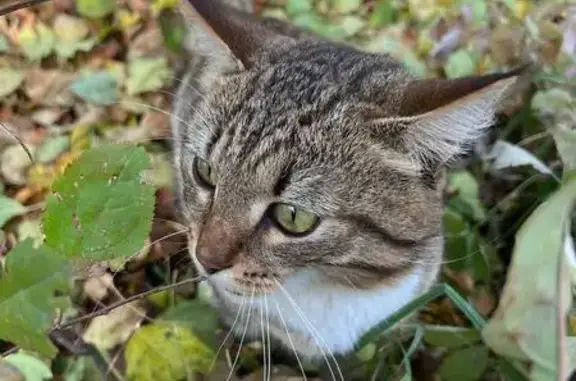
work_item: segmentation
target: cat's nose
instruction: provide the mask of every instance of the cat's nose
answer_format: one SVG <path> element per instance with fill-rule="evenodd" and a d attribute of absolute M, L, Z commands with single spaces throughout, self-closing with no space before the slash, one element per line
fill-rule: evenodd
<path fill-rule="evenodd" d="M 234 260 L 235 256 L 228 253 L 217 252 L 219 250 L 214 250 L 209 247 L 196 247 L 196 257 L 198 261 L 209 275 L 211 275 L 219 271 L 221 271 L 231 267 L 234 265 Z"/>

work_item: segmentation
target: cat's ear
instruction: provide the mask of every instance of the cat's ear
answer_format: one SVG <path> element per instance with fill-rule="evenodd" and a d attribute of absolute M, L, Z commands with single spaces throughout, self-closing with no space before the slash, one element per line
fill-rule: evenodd
<path fill-rule="evenodd" d="M 187 49 L 193 53 L 202 55 L 220 61 L 231 61 L 240 69 L 248 69 L 253 63 L 259 51 L 268 44 L 280 38 L 272 29 L 268 28 L 255 16 L 225 4 L 220 0 L 181 0 L 180 9 L 188 25 L 188 37 L 185 44 Z"/>
<path fill-rule="evenodd" d="M 486 129 L 492 125 L 501 104 L 516 86 L 519 77 L 526 72 L 527 66 L 509 72 L 486 75 L 446 79 L 416 80 L 408 83 L 404 90 L 397 117 L 380 119 L 377 123 L 384 132 L 388 127 L 398 134 L 394 138 L 411 154 L 426 163 L 444 164 L 463 152 L 463 150 L 481 136 Z"/>

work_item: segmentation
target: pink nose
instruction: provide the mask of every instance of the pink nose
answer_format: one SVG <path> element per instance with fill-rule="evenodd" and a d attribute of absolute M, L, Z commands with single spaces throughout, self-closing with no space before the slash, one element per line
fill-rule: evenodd
<path fill-rule="evenodd" d="M 231 267 L 234 265 L 242 246 L 242 241 L 239 234 L 230 233 L 230 231 L 237 231 L 237 229 L 227 229 L 223 227 L 223 224 L 210 221 L 203 226 L 199 237 L 196 249 L 196 258 L 209 274 L 212 274 Z"/>

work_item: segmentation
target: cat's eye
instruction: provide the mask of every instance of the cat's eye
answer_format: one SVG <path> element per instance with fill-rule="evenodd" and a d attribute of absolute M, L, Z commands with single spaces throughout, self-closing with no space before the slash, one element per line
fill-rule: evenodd
<path fill-rule="evenodd" d="M 200 184 L 206 188 L 212 189 L 216 187 L 217 179 L 216 173 L 207 161 L 199 158 L 195 158 L 194 163 L 194 170 L 195 176 Z"/>
<path fill-rule="evenodd" d="M 270 210 L 270 216 L 282 231 L 290 235 L 300 236 L 312 232 L 317 226 L 319 222 L 319 218 L 314 214 L 307 211 L 288 204 L 279 203 L 273 205 Z"/>

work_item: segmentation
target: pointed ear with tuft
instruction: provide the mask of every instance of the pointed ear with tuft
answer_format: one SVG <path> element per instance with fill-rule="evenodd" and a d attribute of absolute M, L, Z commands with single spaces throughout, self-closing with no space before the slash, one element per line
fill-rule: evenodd
<path fill-rule="evenodd" d="M 525 72 L 526 66 L 519 69 L 504 73 L 448 79 L 414 80 L 406 85 L 399 109 L 399 116 L 382 119 L 377 122 L 385 130 L 388 125 L 399 134 L 394 138 L 412 155 L 424 164 L 438 166 L 445 164 L 463 152 L 465 148 L 479 138 L 487 128 L 491 127 L 499 107 L 514 88 L 520 76 Z"/>
<path fill-rule="evenodd" d="M 250 68 L 253 64 L 260 49 L 281 37 L 272 30 L 264 26 L 256 16 L 244 12 L 225 4 L 220 0 L 181 0 L 179 9 L 186 21 L 188 28 L 188 37 L 185 44 L 187 50 L 194 54 L 198 54 L 212 60 L 231 63 L 241 70 Z"/>

